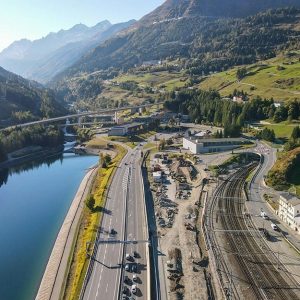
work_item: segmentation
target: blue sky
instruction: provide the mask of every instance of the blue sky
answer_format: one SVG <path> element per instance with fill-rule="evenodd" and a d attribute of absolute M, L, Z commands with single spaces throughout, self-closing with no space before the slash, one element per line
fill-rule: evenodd
<path fill-rule="evenodd" d="M 164 0 L 8 0 L 1 4 L 0 15 L 0 51 L 14 41 L 22 38 L 33 39 L 41 38 L 51 32 L 55 32 L 61 29 L 67 29 L 78 23 L 82 23 L 89 26 L 94 25 L 100 21 L 106 19 L 114 23 L 125 21 L 132 19 L 138 19 L 164 2 Z"/>

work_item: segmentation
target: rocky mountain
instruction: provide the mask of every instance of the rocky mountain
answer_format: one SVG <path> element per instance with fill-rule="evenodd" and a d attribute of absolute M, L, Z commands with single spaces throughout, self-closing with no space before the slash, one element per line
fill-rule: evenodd
<path fill-rule="evenodd" d="M 0 127 L 18 123 L 40 119 L 44 117 L 52 117 L 65 114 L 67 111 L 57 99 L 53 91 L 44 88 L 43 86 L 36 82 L 27 80 L 0 67 Z"/>
<path fill-rule="evenodd" d="M 5 49 L 0 54 L 0 65 L 5 68 L 24 77 L 45 83 L 58 73 L 70 66 L 85 53 L 106 39 L 110 38 L 119 31 L 124 29 L 131 25 L 134 21 L 127 22 L 113 25 L 108 21 L 103 21 L 92 27 L 88 27 L 82 24 L 75 25 L 70 30 L 62 30 L 56 33 L 49 33 L 46 37 L 34 41 L 22 40 L 15 42 Z"/>
<path fill-rule="evenodd" d="M 184 17 L 202 16 L 211 17 L 232 17 L 237 18 L 249 16 L 268 9 L 281 8 L 291 6 L 300 7 L 300 2 L 297 0 L 229 0 L 167 0 L 162 5 L 152 12 L 141 19 L 141 23 L 145 24 L 146 23 L 157 22 L 169 19 Z"/>
<path fill-rule="evenodd" d="M 300 10 L 295 8 L 286 8 L 266 11 L 244 18 L 213 18 L 205 16 L 195 16 L 169 19 L 149 24 L 147 16 L 135 28 L 106 41 L 91 51 L 63 73 L 57 75 L 53 81 L 58 81 L 84 73 L 91 73 L 106 70 L 113 74 L 110 69 L 126 70 L 135 66 L 139 66 L 148 61 L 169 60 L 175 60 L 180 59 L 184 68 L 191 74 L 198 75 L 227 69 L 232 66 L 255 62 L 259 60 L 272 57 L 278 52 L 288 48 L 299 49 L 300 33 Z M 187 2 L 191 5 L 199 1 L 187 1 L 173 0 L 167 1 L 165 5 Z M 164 5 L 160 9 L 171 12 Z M 242 0 L 238 3 L 248 3 L 248 0 Z M 234 2 L 228 0 L 224 2 Z M 169 13 L 169 17 L 174 16 Z"/>

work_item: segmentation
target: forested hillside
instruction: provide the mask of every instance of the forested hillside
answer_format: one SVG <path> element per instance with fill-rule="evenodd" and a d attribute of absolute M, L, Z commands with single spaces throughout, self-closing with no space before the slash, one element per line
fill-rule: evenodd
<path fill-rule="evenodd" d="M 149 22 L 147 23 L 163 21 L 172 18 L 198 16 L 197 15 L 213 17 L 244 17 L 255 14 L 264 10 L 292 6 L 299 7 L 299 0 L 234 0 L 168 0 L 150 14 L 149 14 L 142 18 L 141 22 Z"/>
<path fill-rule="evenodd" d="M 224 136 L 239 136 L 242 128 L 246 123 L 268 119 L 272 120 L 276 123 L 284 121 L 294 121 L 299 122 L 300 118 L 300 100 L 295 100 L 287 102 L 283 105 L 275 107 L 273 99 L 264 99 L 257 97 L 249 101 L 240 103 L 227 99 L 223 99 L 217 91 L 212 90 L 208 91 L 196 90 L 183 90 L 177 93 L 172 92 L 168 94 L 163 95 L 160 100 L 165 100 L 165 105 L 167 109 L 177 113 L 189 114 L 193 122 L 224 127 Z M 258 137 L 262 137 L 267 140 L 274 141 L 275 137 L 273 130 L 268 129 L 258 133 Z M 290 148 L 294 147 L 299 144 L 295 143 Z"/>
<path fill-rule="evenodd" d="M 11 124 L 15 124 L 38 119 L 46 117 L 46 118 L 60 115 L 66 113 L 66 109 L 58 102 L 56 101 L 56 97 L 53 91 L 46 89 L 34 82 L 26 80 L 23 78 L 7 71 L 0 67 L 0 126 L 7 126 Z"/>

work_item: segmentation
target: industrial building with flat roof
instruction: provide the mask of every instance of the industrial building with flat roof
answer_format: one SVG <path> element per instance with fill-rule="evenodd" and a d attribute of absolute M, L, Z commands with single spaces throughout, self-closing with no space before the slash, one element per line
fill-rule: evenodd
<path fill-rule="evenodd" d="M 110 136 L 120 136 L 133 135 L 143 130 L 144 128 L 144 124 L 142 123 L 134 123 L 130 124 L 126 124 L 112 127 L 109 131 L 108 134 Z"/>
<path fill-rule="evenodd" d="M 244 144 L 248 144 L 250 142 L 249 141 L 243 138 L 208 138 L 188 137 L 184 137 L 183 140 L 183 148 L 189 150 L 194 154 L 205 153 L 211 153 L 216 152 L 227 151 L 235 149 Z"/>

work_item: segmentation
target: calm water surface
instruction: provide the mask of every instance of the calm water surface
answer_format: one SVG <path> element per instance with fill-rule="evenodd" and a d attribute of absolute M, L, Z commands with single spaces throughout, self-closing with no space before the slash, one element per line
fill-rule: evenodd
<path fill-rule="evenodd" d="M 29 300 L 34 299 L 42 276 L 58 232 L 81 181 L 86 173 L 86 169 L 97 163 L 98 158 L 94 156 L 77 156 L 73 154 L 65 154 L 65 155 L 42 164 L 36 164 L 30 168 L 16 172 L 10 169 L 8 173 L 0 174 L 2 180 L 0 190 L 0 300 Z"/>

